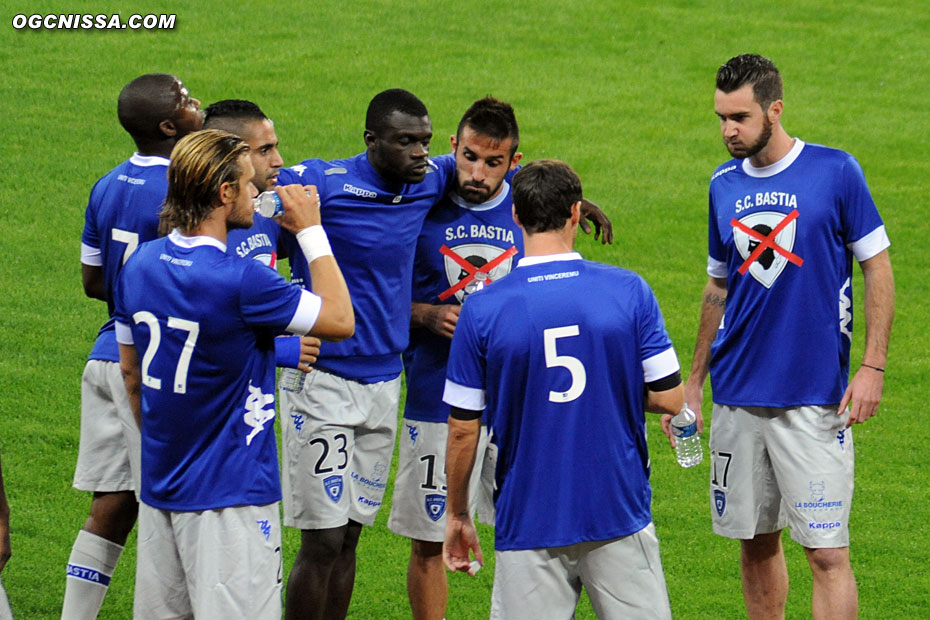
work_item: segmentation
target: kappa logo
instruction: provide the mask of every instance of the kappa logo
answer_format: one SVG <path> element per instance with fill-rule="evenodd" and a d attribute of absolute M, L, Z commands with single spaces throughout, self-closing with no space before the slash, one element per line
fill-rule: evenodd
<path fill-rule="evenodd" d="M 435 522 L 439 520 L 445 514 L 446 496 L 439 494 L 427 494 L 425 497 L 425 506 L 426 512 L 430 519 Z"/>
<path fill-rule="evenodd" d="M 739 270 L 742 275 L 748 270 L 749 274 L 766 288 L 770 288 L 785 269 L 788 262 L 801 266 L 804 260 L 792 253 L 796 239 L 798 210 L 794 210 L 788 216 L 781 212 L 769 211 L 756 212 L 737 220 L 731 220 L 734 244 L 739 254 L 745 261 Z"/>
<path fill-rule="evenodd" d="M 338 503 L 342 497 L 344 485 L 342 475 L 333 475 L 323 479 L 323 484 L 328 496 L 334 503 Z"/>
<path fill-rule="evenodd" d="M 726 508 L 726 497 L 724 492 L 718 489 L 714 490 L 714 505 L 718 516 L 722 516 Z"/>
<path fill-rule="evenodd" d="M 246 438 L 246 446 L 250 445 L 254 437 L 265 428 L 264 424 L 274 419 L 275 414 L 274 403 L 274 394 L 263 394 L 260 387 L 253 386 L 250 381 L 248 388 L 249 392 L 245 405 L 246 412 L 243 417 L 246 424 L 253 429 Z M 266 409 L 267 405 L 271 405 L 271 409 Z"/>
<path fill-rule="evenodd" d="M 840 447 L 841 451 L 845 452 L 845 447 L 846 431 L 845 427 L 844 429 L 840 429 L 837 433 L 836 437 Z"/>
<path fill-rule="evenodd" d="M 417 425 L 405 424 L 411 444 L 415 447 L 419 434 L 419 429 Z"/>
<path fill-rule="evenodd" d="M 368 198 L 373 198 L 377 197 L 377 193 L 373 191 L 357 187 L 347 183 L 343 187 L 343 191 L 355 195 L 359 197 Z"/>
<path fill-rule="evenodd" d="M 272 531 L 272 526 L 268 519 L 263 520 L 257 520 L 256 523 L 258 525 L 261 532 L 266 541 L 270 540 L 270 538 Z"/>
<path fill-rule="evenodd" d="M 498 246 L 478 243 L 460 245 L 443 252 L 444 269 L 450 288 L 445 298 L 441 294 L 440 299 L 444 299 L 453 294 L 461 304 L 467 295 L 482 289 L 488 284 L 509 274 L 512 268 L 515 248 L 506 250 Z"/>

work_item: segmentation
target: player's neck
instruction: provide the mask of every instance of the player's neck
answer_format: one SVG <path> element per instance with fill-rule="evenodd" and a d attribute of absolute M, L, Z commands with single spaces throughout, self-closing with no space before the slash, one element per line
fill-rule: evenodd
<path fill-rule="evenodd" d="M 779 161 L 789 153 L 794 145 L 794 138 L 790 137 L 779 123 L 773 128 L 773 132 L 768 144 L 758 153 L 749 158 L 750 164 L 756 168 L 763 168 L 773 164 Z"/>
<path fill-rule="evenodd" d="M 540 233 L 530 234 L 523 230 L 524 248 L 525 256 L 542 256 L 569 253 L 573 251 L 576 226 L 566 226 L 566 228 L 556 231 L 549 231 Z"/>
<path fill-rule="evenodd" d="M 182 230 L 181 233 L 186 236 L 208 236 L 217 239 L 225 244 L 227 240 L 228 231 L 225 217 L 221 217 L 219 212 L 222 211 L 222 207 L 213 210 L 209 217 L 198 226 L 189 230 Z"/>

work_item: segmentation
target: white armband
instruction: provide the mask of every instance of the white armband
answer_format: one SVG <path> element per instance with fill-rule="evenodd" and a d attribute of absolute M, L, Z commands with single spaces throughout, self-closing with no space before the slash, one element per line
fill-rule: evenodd
<path fill-rule="evenodd" d="M 312 263 L 315 259 L 325 256 L 330 256 L 333 254 L 325 231 L 321 225 L 315 225 L 303 229 L 297 233 L 296 238 L 302 251 L 307 259 L 308 263 Z"/>

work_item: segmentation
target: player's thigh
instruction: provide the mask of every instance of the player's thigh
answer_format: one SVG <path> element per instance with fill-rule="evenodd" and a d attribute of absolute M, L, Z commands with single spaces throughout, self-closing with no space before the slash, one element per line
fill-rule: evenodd
<path fill-rule="evenodd" d="M 141 503 L 139 507 L 137 542 L 137 560 L 134 599 L 134 620 L 168 620 L 193 618 L 193 614 L 185 572 L 180 558 L 170 513 Z"/>
<path fill-rule="evenodd" d="M 383 502 L 394 449 L 401 380 L 397 378 L 368 385 L 346 380 L 347 386 L 358 409 L 365 412 L 364 421 L 355 428 L 354 444 L 350 459 L 347 484 L 350 498 L 349 518 L 365 525 L 372 525 Z"/>
<path fill-rule="evenodd" d="M 757 534 L 776 531 L 784 527 L 786 522 L 781 507 L 781 497 L 774 471 L 765 443 L 766 424 L 772 415 L 771 410 L 756 408 L 743 408 L 714 404 L 710 438 L 710 506 L 714 532 L 720 535 L 737 539 L 751 539 Z"/>
<path fill-rule="evenodd" d="M 651 523 L 640 531 L 628 536 L 607 541 L 580 544 L 583 554 L 579 562 L 579 571 L 593 608 L 600 620 L 671 620 L 671 614 L 666 583 L 660 557 L 659 544 L 654 525 Z"/>
<path fill-rule="evenodd" d="M 582 585 L 580 577 L 577 573 L 577 560 L 570 555 L 566 555 L 560 552 L 571 548 L 495 551 L 495 569 L 490 616 L 491 620 L 571 620 L 580 597 Z"/>
<path fill-rule="evenodd" d="M 854 485 L 854 450 L 852 429 L 844 427 L 849 414 L 837 415 L 837 407 L 805 406 L 786 410 L 772 422 L 767 434 L 770 454 L 774 465 L 791 531 L 791 538 L 808 548 L 835 548 L 849 546 L 848 524 Z"/>
<path fill-rule="evenodd" d="M 128 407 L 128 402 L 118 363 L 90 359 L 85 366 L 81 384 L 81 425 L 79 451 L 73 484 L 79 490 L 98 492 L 113 492 L 135 489 L 131 465 L 130 448 L 123 420 L 126 412 L 120 412 L 120 407 Z"/>
<path fill-rule="evenodd" d="M 228 620 L 232 618 L 246 618 L 260 620 L 279 620 L 281 615 L 282 557 L 278 502 L 261 506 L 239 506 L 193 513 L 173 513 L 172 518 L 176 528 L 180 555 L 185 568 L 194 615 L 199 620 Z"/>
<path fill-rule="evenodd" d="M 327 529 L 347 524 L 350 501 L 348 494 L 347 474 L 354 447 L 356 427 L 345 422 L 346 418 L 357 417 L 355 413 L 348 415 L 350 409 L 355 410 L 353 396 L 342 379 L 321 371 L 313 371 L 307 374 L 301 392 L 281 389 L 282 467 L 282 484 L 284 524 L 304 530 Z"/>

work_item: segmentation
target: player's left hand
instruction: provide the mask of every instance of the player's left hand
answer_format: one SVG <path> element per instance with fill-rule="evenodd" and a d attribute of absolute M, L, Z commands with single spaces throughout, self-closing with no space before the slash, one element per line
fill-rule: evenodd
<path fill-rule="evenodd" d="M 584 197 L 581 202 L 581 212 L 582 218 L 578 225 L 585 234 L 591 234 L 591 223 L 593 223 L 595 231 L 594 238 L 596 240 L 600 237 L 602 244 L 612 244 L 613 238 L 612 223 L 599 206 Z"/>
<path fill-rule="evenodd" d="M 470 551 L 474 552 L 475 559 L 482 565 L 484 564 L 483 555 L 474 522 L 469 515 L 459 516 L 447 514 L 445 538 L 443 545 L 443 560 L 447 568 L 452 572 L 460 571 L 468 572 L 471 567 Z M 469 573 L 473 576 L 475 571 Z"/>
<path fill-rule="evenodd" d="M 847 428 L 853 424 L 862 423 L 875 415 L 881 399 L 883 388 L 884 372 L 875 369 L 867 366 L 861 366 L 848 386 L 839 406 L 838 415 L 842 415 L 848 405 L 850 409 L 850 415 L 846 424 Z"/>
<path fill-rule="evenodd" d="M 321 341 L 320 339 L 312 336 L 302 336 L 300 339 L 300 355 L 298 369 L 304 372 L 310 372 L 319 354 Z"/>

